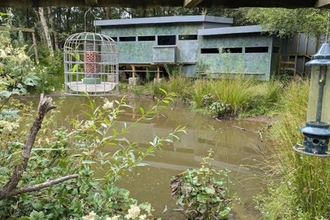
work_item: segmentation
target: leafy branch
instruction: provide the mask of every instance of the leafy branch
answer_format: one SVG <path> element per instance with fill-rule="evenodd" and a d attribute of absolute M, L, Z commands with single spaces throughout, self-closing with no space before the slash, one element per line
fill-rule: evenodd
<path fill-rule="evenodd" d="M 22 150 L 21 157 L 21 162 L 15 166 L 14 170 L 10 178 L 6 184 L 1 188 L 0 193 L 0 200 L 19 194 L 29 192 L 36 191 L 49 186 L 78 177 L 78 175 L 70 175 L 53 180 L 49 180 L 41 184 L 30 186 L 25 186 L 18 188 L 17 187 L 23 175 L 26 171 L 29 161 L 32 149 L 38 132 L 41 128 L 42 123 L 46 114 L 51 110 L 55 108 L 52 104 L 52 98 L 48 97 L 44 97 L 42 93 L 40 100 L 38 108 L 37 115 L 28 135 L 26 142 Z"/>

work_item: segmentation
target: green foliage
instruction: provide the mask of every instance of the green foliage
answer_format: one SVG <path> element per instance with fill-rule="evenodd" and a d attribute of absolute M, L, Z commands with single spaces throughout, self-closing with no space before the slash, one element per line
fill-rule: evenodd
<path fill-rule="evenodd" d="M 1 91 L 7 90 L 7 93 L 10 92 L 13 94 L 22 94 L 26 93 L 29 88 L 36 86 L 39 80 L 36 71 L 37 71 L 33 63 L 28 56 L 24 52 L 25 47 L 14 48 L 11 43 L 9 36 L 9 32 L 5 31 L 0 31 L 0 71 L 1 87 Z"/>
<path fill-rule="evenodd" d="M 214 102 L 209 106 L 209 110 L 213 113 L 215 113 L 217 116 L 217 118 L 220 118 L 231 112 L 231 110 L 230 105 L 227 104 L 220 101 L 216 101 Z"/>
<path fill-rule="evenodd" d="M 176 203 L 177 207 L 176 211 L 183 213 L 187 219 L 203 219 L 207 220 L 220 219 L 227 219 L 231 211 L 232 205 L 230 190 L 227 186 L 230 184 L 229 175 L 229 170 L 219 170 L 213 167 L 212 162 L 212 153 L 211 149 L 207 157 L 202 158 L 201 167 L 197 169 L 195 168 L 190 168 L 178 175 L 172 178 L 171 185 L 172 196 L 177 197 Z"/>
<path fill-rule="evenodd" d="M 153 219 L 152 214 L 153 209 L 149 203 L 138 203 L 137 199 L 130 198 L 129 191 L 115 186 L 118 179 L 132 171 L 134 167 L 146 165 L 141 161 L 146 157 L 152 155 L 155 149 L 161 148 L 163 143 L 178 139 L 177 133 L 184 132 L 184 127 L 179 127 L 165 137 L 155 137 L 150 142 L 150 146 L 142 149 L 138 148 L 137 144 L 126 139 L 125 136 L 131 128 L 138 126 L 141 121 L 150 119 L 157 115 L 158 110 L 165 107 L 172 99 L 173 94 L 162 91 L 166 94 L 163 99 L 159 99 L 155 105 L 149 109 L 140 108 L 141 117 L 129 125 L 118 120 L 121 114 L 130 108 L 123 99 L 119 101 L 111 101 L 104 99 L 101 105 L 98 100 L 89 99 L 89 103 L 86 107 L 84 119 L 78 118 L 72 121 L 70 126 L 60 127 L 55 123 L 57 117 L 56 112 L 52 112 L 49 119 L 45 121 L 33 148 L 27 171 L 23 176 L 20 186 L 31 186 L 64 176 L 72 174 L 79 174 L 78 178 L 57 184 L 32 193 L 26 193 L 0 200 L 0 214 L 1 218 L 46 219 L 82 219 L 104 219 L 108 216 L 117 219 Z M 19 159 L 22 146 L 24 142 L 24 135 L 17 130 L 13 130 L 9 135 L 4 132 L 0 133 L 1 137 L 0 153 L 1 161 L 0 186 L 4 185 L 11 174 L 13 168 Z M 33 113 L 30 109 L 23 121 L 27 124 Z M 95 171 L 101 172 L 103 176 L 96 175 Z M 56 111 L 60 111 L 60 106 Z"/>
<path fill-rule="evenodd" d="M 322 9 L 308 8 L 291 9 L 277 8 L 251 8 L 247 10 L 246 16 L 247 20 L 253 23 L 259 24 L 263 26 L 265 30 L 269 31 L 273 34 L 277 35 L 281 37 L 287 36 L 291 36 L 295 33 L 299 32 L 303 32 L 310 35 L 319 36 L 327 32 L 326 26 L 327 24 L 328 14 L 327 10 Z"/>
<path fill-rule="evenodd" d="M 164 95 L 163 94 L 160 89 L 161 89 L 175 93 L 177 97 L 181 99 L 182 101 L 186 101 L 191 99 L 191 95 L 190 88 L 191 88 L 193 84 L 192 80 L 182 75 L 173 74 L 175 75 L 171 76 L 169 80 L 165 80 L 163 79 L 158 82 L 154 83 L 149 83 L 148 86 L 150 93 L 154 96 L 158 97 L 162 97 Z"/>
<path fill-rule="evenodd" d="M 250 103 L 253 96 L 253 94 L 251 91 L 251 87 L 255 82 L 252 78 L 246 79 L 241 78 L 243 77 L 239 77 L 236 79 L 223 79 L 215 82 L 213 86 L 214 92 L 214 94 L 217 100 L 221 100 L 221 101 L 230 105 L 235 113 L 238 113 L 243 111 L 247 109 L 248 107 L 249 101 Z"/>
<path fill-rule="evenodd" d="M 242 114 L 251 115 L 271 115 L 276 113 L 280 105 L 281 99 L 281 94 L 283 93 L 284 83 L 278 80 L 271 80 L 267 82 L 259 82 L 252 86 L 251 90 L 253 94 L 253 97 L 247 108 L 246 112 Z"/>
<path fill-rule="evenodd" d="M 8 30 L 0 31 L 0 125 L 1 131 L 6 130 L 10 131 L 18 125 L 12 121 L 18 118 L 18 110 L 14 108 L 8 106 L 7 103 L 12 95 L 18 95 L 25 94 L 32 88 L 38 84 L 39 78 L 37 75 L 35 67 L 28 56 L 24 52 L 25 47 L 14 48 L 11 43 L 9 32 L 11 26 L 7 25 Z"/>
<path fill-rule="evenodd" d="M 270 135 L 274 148 L 271 148 L 272 156 L 265 162 L 270 166 L 266 168 L 271 170 L 270 183 L 268 188 L 269 194 L 265 195 L 260 195 L 255 199 L 259 202 L 257 207 L 263 214 L 264 219 L 304 219 L 308 220 L 317 219 L 330 219 L 330 196 L 327 192 L 330 186 L 330 164 L 328 159 L 307 156 L 296 153 L 292 148 L 295 144 L 303 142 L 303 136 L 298 128 L 304 125 L 306 121 L 306 110 L 308 101 L 309 81 L 305 81 L 291 81 L 284 89 L 283 95 L 281 98 L 281 113 L 278 117 L 278 120 L 273 124 Z"/>
<path fill-rule="evenodd" d="M 258 82 L 251 78 L 238 77 L 234 79 L 200 80 L 195 81 L 193 89 L 192 98 L 195 108 L 205 108 L 209 110 L 213 110 L 213 113 L 220 113 L 220 115 L 231 113 L 245 115 L 256 115 L 267 114 L 275 110 L 280 99 L 279 93 L 281 95 L 282 86 L 280 82 L 275 80 L 267 82 Z"/>
<path fill-rule="evenodd" d="M 63 69 L 62 54 L 58 50 L 54 57 L 49 56 L 49 54 L 39 53 L 40 65 L 38 65 L 32 60 L 28 54 L 26 42 L 22 39 L 17 44 L 15 39 L 11 39 L 11 26 L 7 23 L 7 30 L 0 30 L 0 77 L 1 81 L 0 90 L 0 94 L 4 92 L 6 96 L 10 96 L 10 94 L 24 94 L 28 92 L 41 93 L 48 93 L 61 89 L 63 82 Z"/>
<path fill-rule="evenodd" d="M 242 75 L 232 79 L 198 79 L 194 81 L 180 75 L 171 77 L 168 81 L 163 80 L 157 83 L 148 84 L 148 89 L 153 96 L 162 97 L 163 94 L 159 88 L 176 93 L 182 101 L 190 103 L 192 108 L 197 109 L 203 109 L 206 111 L 221 117 L 234 114 L 242 116 L 257 115 L 274 114 L 278 107 L 281 99 L 280 95 L 282 92 L 284 85 L 280 80 L 271 80 L 267 82 L 263 82 L 257 81 L 252 78 L 244 78 Z"/>
<path fill-rule="evenodd" d="M 48 55 L 49 56 L 45 56 L 42 60 L 40 57 L 39 69 L 40 69 L 38 76 L 40 77 L 40 81 L 38 85 L 33 92 L 38 94 L 39 93 L 43 93 L 48 94 L 55 91 L 59 91 L 63 89 L 64 77 L 63 56 L 63 52 L 61 51 L 55 51 L 55 53 L 53 57 Z"/>
<path fill-rule="evenodd" d="M 192 97 L 193 107 L 195 108 L 206 107 L 210 105 L 214 100 L 212 96 L 213 95 L 212 82 L 211 84 L 209 80 L 196 80 L 193 85 L 192 90 Z"/>

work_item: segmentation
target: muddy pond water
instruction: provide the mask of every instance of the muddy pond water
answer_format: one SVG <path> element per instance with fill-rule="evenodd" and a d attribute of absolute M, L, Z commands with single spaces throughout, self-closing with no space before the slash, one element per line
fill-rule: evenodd
<path fill-rule="evenodd" d="M 232 182 L 231 189 L 241 201 L 234 204 L 234 220 L 256 219 L 260 217 L 254 208 L 253 196 L 264 191 L 263 181 L 265 177 L 260 168 L 263 159 L 263 155 L 267 151 L 266 143 L 259 131 L 266 127 L 266 123 L 246 120 L 216 120 L 191 111 L 185 106 L 173 104 L 167 108 L 163 109 L 155 119 L 142 122 L 129 133 L 126 138 L 137 143 L 143 149 L 156 136 L 165 136 L 180 125 L 186 125 L 186 134 L 179 134 L 180 141 L 165 145 L 162 150 L 156 150 L 155 155 L 145 158 L 148 166 L 136 168 L 119 182 L 120 186 L 130 190 L 131 196 L 141 202 L 150 202 L 155 209 L 154 216 L 161 217 L 165 220 L 174 219 L 185 219 L 183 215 L 172 211 L 175 205 L 175 199 L 171 197 L 170 186 L 170 178 L 191 167 L 199 167 L 202 157 L 207 156 L 209 148 L 214 150 L 214 166 L 220 169 L 227 168 L 231 170 L 230 177 Z M 81 113 L 83 103 L 87 104 L 87 99 L 83 97 L 65 97 L 62 110 L 63 120 L 71 117 L 74 118 Z M 132 111 L 121 115 L 120 120 L 130 124 L 140 115 L 138 109 L 141 105 L 147 109 L 155 103 L 151 100 L 127 100 L 130 105 L 134 107 Z M 53 97 L 55 103 L 59 101 L 59 97 Z M 34 102 L 38 103 L 39 98 L 35 98 Z"/>

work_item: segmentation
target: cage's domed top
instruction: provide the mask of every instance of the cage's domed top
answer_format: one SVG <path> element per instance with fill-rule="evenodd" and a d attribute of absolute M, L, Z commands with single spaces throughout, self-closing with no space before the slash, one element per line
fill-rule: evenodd
<path fill-rule="evenodd" d="M 66 39 L 64 46 L 64 51 L 86 50 L 94 50 L 99 51 L 101 46 L 103 51 L 110 51 L 113 53 L 117 53 L 118 51 L 116 42 L 110 37 L 109 36 L 97 33 L 89 32 L 80 32 L 82 33 L 77 33 L 73 34 Z"/>
<path fill-rule="evenodd" d="M 87 32 L 80 32 L 82 33 L 77 33 L 72 35 L 68 37 L 66 41 L 74 40 L 89 41 L 101 41 L 116 42 L 113 39 L 106 35 L 101 34 L 97 33 Z"/>

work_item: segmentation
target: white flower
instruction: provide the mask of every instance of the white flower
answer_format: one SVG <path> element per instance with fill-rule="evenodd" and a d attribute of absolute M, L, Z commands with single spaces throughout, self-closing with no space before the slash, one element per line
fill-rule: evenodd
<path fill-rule="evenodd" d="M 94 220 L 96 215 L 96 213 L 92 211 L 93 212 L 90 212 L 88 216 L 83 216 L 83 218 L 81 219 L 86 220 Z"/>
<path fill-rule="evenodd" d="M 6 58 L 7 56 L 6 52 L 2 49 L 0 49 L 0 58 Z"/>
<path fill-rule="evenodd" d="M 84 123 L 84 124 L 81 125 L 81 130 L 84 131 L 91 129 L 94 125 L 94 121 L 90 120 L 86 120 Z"/>
<path fill-rule="evenodd" d="M 146 220 L 147 218 L 146 214 L 142 214 L 144 215 L 139 216 L 139 220 Z"/>
<path fill-rule="evenodd" d="M 128 210 L 128 214 L 124 216 L 128 219 L 134 219 L 138 217 L 140 213 L 140 208 L 138 206 L 134 205 L 130 205 L 130 209 Z"/>
<path fill-rule="evenodd" d="M 107 100 L 105 100 L 105 102 L 102 107 L 104 110 L 111 109 L 112 109 L 114 105 L 113 101 L 111 102 Z"/>
<path fill-rule="evenodd" d="M 18 57 L 19 61 L 21 61 L 21 62 L 26 60 L 27 58 L 28 60 L 28 57 L 25 53 L 21 52 L 20 52 L 17 57 Z"/>
<path fill-rule="evenodd" d="M 11 133 L 11 132 L 19 127 L 19 124 L 15 122 L 10 122 L 3 120 L 1 120 L 0 123 L 0 131 L 6 133 Z"/>
<path fill-rule="evenodd" d="M 6 47 L 5 49 L 5 53 L 8 55 L 10 55 L 12 50 L 12 48 L 10 47 Z"/>

